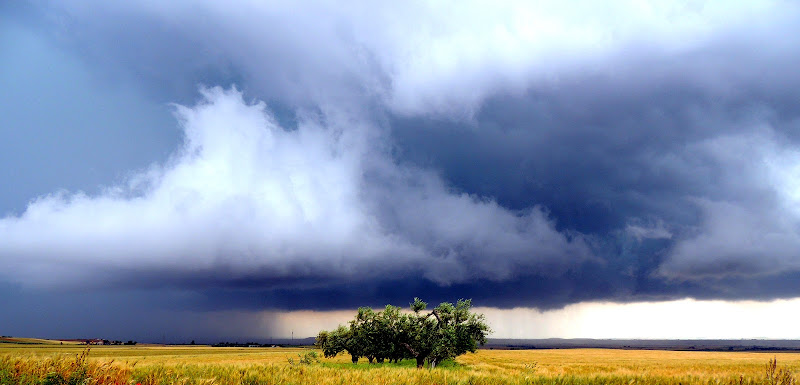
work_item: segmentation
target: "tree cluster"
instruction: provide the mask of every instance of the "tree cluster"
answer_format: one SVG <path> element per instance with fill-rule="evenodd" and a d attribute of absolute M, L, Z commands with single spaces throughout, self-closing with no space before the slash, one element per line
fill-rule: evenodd
<path fill-rule="evenodd" d="M 443 303 L 428 312 L 426 303 L 416 297 L 410 305 L 410 312 L 403 312 L 400 307 L 389 305 L 382 311 L 375 311 L 368 307 L 359 308 L 355 318 L 349 322 L 349 326 L 341 325 L 333 331 L 321 331 L 316 338 L 316 345 L 322 350 L 325 357 L 334 357 L 345 350 L 350 355 L 353 363 L 357 363 L 361 357 L 366 357 L 370 363 L 382 363 L 386 360 L 397 362 L 404 359 L 415 359 L 417 366 L 421 368 L 427 361 L 432 368 L 442 361 L 469 352 L 474 352 L 479 345 L 484 345 L 490 330 L 483 315 L 470 312 L 471 300 L 460 300 L 454 305 L 450 303 Z"/>

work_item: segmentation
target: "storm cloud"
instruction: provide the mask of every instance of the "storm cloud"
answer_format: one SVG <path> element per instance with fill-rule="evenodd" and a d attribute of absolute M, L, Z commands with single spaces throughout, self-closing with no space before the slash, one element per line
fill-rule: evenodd
<path fill-rule="evenodd" d="M 73 1 L 34 3 L 38 26 L 55 36 L 56 45 L 85 59 L 94 76 L 111 85 L 132 77 L 148 98 L 172 105 L 181 137 L 168 159 L 152 159 L 149 167 L 126 170 L 123 178 L 38 196 L 0 221 L 0 280 L 31 290 L 113 290 L 133 286 L 154 292 L 175 290 L 192 294 L 180 305 L 191 312 L 278 309 L 331 309 L 402 302 L 419 295 L 435 301 L 472 297 L 482 306 L 555 308 L 591 300 L 626 302 L 690 298 L 766 300 L 799 296 L 800 276 L 800 74 L 795 69 L 800 50 L 791 37 L 800 34 L 800 6 L 786 2 L 701 2 L 684 5 L 655 2 L 565 4 L 561 2 L 351 4 L 175 2 L 90 3 Z"/>
<path fill-rule="evenodd" d="M 519 213 L 508 211 L 489 199 L 449 191 L 436 176 L 419 170 L 397 167 L 369 149 L 363 130 L 353 120 L 337 121 L 329 116 L 325 126 L 314 120 L 300 120 L 297 130 L 287 131 L 276 125 L 262 103 L 246 104 L 237 90 L 203 89 L 204 100 L 193 108 L 177 106 L 177 114 L 184 127 L 184 147 L 167 163 L 131 176 L 127 185 L 111 187 L 96 196 L 63 193 L 42 197 L 31 203 L 20 217 L 0 221 L 0 232 L 5 240 L 0 249 L 10 273 L 5 279 L 40 285 L 104 283 L 91 276 L 115 277 L 114 270 L 165 275 L 209 275 L 221 280 L 262 280 L 265 287 L 281 285 L 277 283 L 352 279 L 367 280 L 389 275 L 423 277 L 443 285 L 475 279 L 503 280 L 530 269 L 560 269 L 592 257 L 582 238 L 556 232 L 546 214 L 536 207 Z"/>

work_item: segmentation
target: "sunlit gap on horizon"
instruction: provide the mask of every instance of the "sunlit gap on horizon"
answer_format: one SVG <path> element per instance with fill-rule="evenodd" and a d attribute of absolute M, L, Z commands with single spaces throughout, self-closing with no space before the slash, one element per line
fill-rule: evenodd
<path fill-rule="evenodd" d="M 764 302 L 756 301 L 734 301 L 685 299 L 661 302 L 642 302 L 624 303 L 602 302 L 586 302 L 574 304 L 558 309 L 541 311 L 536 309 L 520 307 L 509 309 L 501 309 L 489 307 L 475 307 L 474 311 L 484 314 L 493 331 L 489 338 L 531 339 L 558 338 L 629 339 L 799 339 L 800 333 L 796 326 L 800 310 L 800 298 Z M 293 331 L 295 336 L 308 337 L 316 335 L 319 330 L 329 330 L 352 319 L 354 310 L 270 312 L 273 321 L 272 332 L 278 337 L 289 337 Z"/>

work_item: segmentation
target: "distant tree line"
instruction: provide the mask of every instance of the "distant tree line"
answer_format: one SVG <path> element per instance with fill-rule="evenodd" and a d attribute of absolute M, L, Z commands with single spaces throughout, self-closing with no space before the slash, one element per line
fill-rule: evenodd
<path fill-rule="evenodd" d="M 81 340 L 84 344 L 91 345 L 136 345 L 138 342 L 130 340 L 126 342 L 117 340 L 97 339 L 91 340 Z"/>
<path fill-rule="evenodd" d="M 273 345 L 266 344 L 262 344 L 255 342 L 246 342 L 242 343 L 238 342 L 219 342 L 212 345 L 210 346 L 215 347 L 268 347 Z"/>
<path fill-rule="evenodd" d="M 346 326 L 341 325 L 333 331 L 321 331 L 316 338 L 316 346 L 323 350 L 324 357 L 333 357 L 346 350 L 354 364 L 362 357 L 366 357 L 370 363 L 382 363 L 386 360 L 398 362 L 404 359 L 415 359 L 418 368 L 422 368 L 426 361 L 432 368 L 442 361 L 470 352 L 475 352 L 478 346 L 485 344 L 490 330 L 483 315 L 470 312 L 471 300 L 459 300 L 455 305 L 444 302 L 429 312 L 425 310 L 428 304 L 417 298 L 410 304 L 411 312 L 402 312 L 400 307 L 389 305 L 382 311 L 375 311 L 368 307 L 359 308 L 355 318 Z"/>

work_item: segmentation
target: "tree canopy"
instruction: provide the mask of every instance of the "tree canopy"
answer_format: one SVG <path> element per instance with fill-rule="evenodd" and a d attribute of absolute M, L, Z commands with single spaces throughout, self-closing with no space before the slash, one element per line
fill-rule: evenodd
<path fill-rule="evenodd" d="M 470 352 L 475 352 L 478 346 L 485 344 L 488 335 L 491 331 L 486 323 L 483 315 L 470 312 L 471 300 L 460 300 L 455 304 L 445 302 L 427 312 L 427 304 L 416 297 L 410 305 L 410 312 L 403 312 L 400 307 L 388 305 L 381 311 L 375 311 L 368 307 L 359 308 L 354 319 L 349 322 L 349 326 L 341 325 L 333 331 L 321 331 L 316 338 L 316 345 L 321 348 L 325 357 L 333 357 L 345 351 L 350 355 L 353 363 L 357 363 L 361 357 L 365 357 L 371 362 L 383 363 L 386 359 L 397 362 L 403 359 L 415 359 L 418 367 L 422 367 L 426 361 L 432 368 L 442 361 Z"/>

